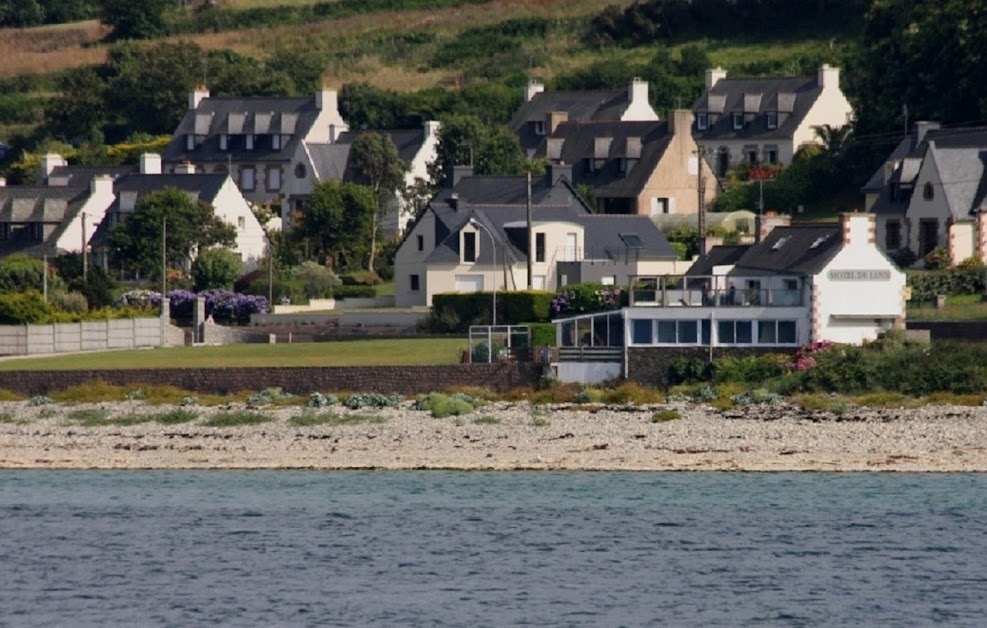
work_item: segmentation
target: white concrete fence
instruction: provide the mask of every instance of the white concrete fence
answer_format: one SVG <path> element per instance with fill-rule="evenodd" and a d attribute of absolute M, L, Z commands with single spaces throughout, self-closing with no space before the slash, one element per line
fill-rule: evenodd
<path fill-rule="evenodd" d="M 173 343 L 167 339 L 172 335 L 168 330 L 163 334 L 161 318 L 156 317 L 32 325 L 12 325 L 0 326 L 0 355 L 27 355 L 156 347 Z"/>

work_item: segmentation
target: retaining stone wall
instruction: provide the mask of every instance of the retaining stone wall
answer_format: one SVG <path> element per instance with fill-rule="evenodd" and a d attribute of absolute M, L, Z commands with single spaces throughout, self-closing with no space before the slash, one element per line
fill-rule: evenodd
<path fill-rule="evenodd" d="M 648 386 L 667 389 L 669 385 L 668 377 L 669 369 L 674 361 L 682 358 L 708 361 L 710 354 L 708 347 L 690 347 L 686 348 L 666 347 L 657 348 L 632 347 L 628 348 L 628 380 Z M 773 353 L 791 353 L 790 349 L 752 347 L 748 348 L 720 348 L 714 348 L 713 355 L 715 359 L 728 355 L 740 356 Z"/>
<path fill-rule="evenodd" d="M 0 388 L 26 395 L 40 395 L 95 381 L 124 386 L 172 385 L 191 392 L 222 394 L 243 391 L 257 391 L 270 387 L 279 387 L 294 394 L 306 395 L 312 392 L 374 392 L 410 395 L 444 390 L 454 386 L 477 386 L 501 393 L 514 388 L 534 386 L 542 375 L 542 365 L 527 363 L 498 363 L 408 367 L 297 367 L 275 368 L 210 368 L 126 370 L 48 371 L 14 371 L 0 372 Z"/>

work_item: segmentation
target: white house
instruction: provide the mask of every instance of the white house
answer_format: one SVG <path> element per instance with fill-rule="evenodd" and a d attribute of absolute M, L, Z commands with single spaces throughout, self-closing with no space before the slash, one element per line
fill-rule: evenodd
<path fill-rule="evenodd" d="M 943 129 L 935 122 L 918 122 L 914 131 L 900 143 L 863 188 L 867 199 L 866 208 L 876 216 L 879 247 L 893 256 L 907 250 L 921 258 L 937 247 L 946 247 L 953 261 L 958 262 L 972 257 L 987 263 L 987 127 L 975 127 Z"/>
<path fill-rule="evenodd" d="M 883 331 L 905 326 L 905 276 L 875 245 L 875 219 L 869 214 L 843 214 L 838 224 L 807 224 L 775 227 L 756 244 L 713 248 L 707 255 L 700 257 L 685 275 L 639 276 L 630 285 L 630 305 L 622 310 L 564 317 L 555 321 L 560 355 L 557 374 L 562 381 L 589 382 L 628 376 L 628 352 L 710 347 L 791 349 L 818 340 L 855 344 L 874 339 Z"/>
<path fill-rule="evenodd" d="M 727 170 L 744 162 L 752 164 L 771 163 L 789 164 L 798 150 L 804 145 L 820 143 L 814 129 L 828 125 L 833 128 L 840 128 L 850 122 L 853 114 L 852 107 L 840 88 L 840 73 L 838 68 L 822 65 L 816 76 L 793 78 L 727 78 L 727 72 L 721 68 L 706 70 L 705 92 L 694 105 L 695 122 L 693 132 L 697 144 L 710 154 L 718 176 L 724 176 Z"/>
<path fill-rule="evenodd" d="M 685 268 L 661 233 L 646 216 L 609 216 L 593 214 L 570 185 L 566 169 L 550 168 L 547 175 L 532 180 L 530 234 L 527 213 L 528 194 L 526 176 L 472 176 L 469 168 L 458 167 L 449 185 L 430 202 L 425 212 L 406 235 L 395 256 L 395 301 L 398 306 L 430 306 L 436 293 L 519 290 L 528 288 L 528 261 L 531 257 L 531 288 L 552 290 L 561 285 L 594 281 L 618 285 L 625 284 L 630 276 L 645 273 L 677 272 Z"/>
<path fill-rule="evenodd" d="M 161 171 L 161 159 L 158 155 L 146 154 L 141 157 L 140 172 L 122 176 L 114 184 L 115 201 L 107 212 L 107 217 L 99 226 L 93 245 L 100 253 L 99 259 L 106 265 L 108 258 L 104 246 L 110 230 L 132 213 L 143 195 L 167 188 L 178 188 L 195 200 L 206 202 L 214 208 L 216 216 L 236 229 L 236 251 L 241 257 L 248 271 L 256 268 L 260 259 L 267 254 L 269 247 L 268 238 L 263 228 L 253 213 L 250 205 L 228 174 L 199 174 L 193 164 L 185 164 L 176 168 L 174 173 L 166 174 Z"/>

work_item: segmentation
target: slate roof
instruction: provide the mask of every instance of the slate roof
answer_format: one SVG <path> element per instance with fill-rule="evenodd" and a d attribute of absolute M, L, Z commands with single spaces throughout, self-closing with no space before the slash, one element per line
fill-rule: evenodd
<path fill-rule="evenodd" d="M 93 178 L 100 176 L 109 176 L 115 179 L 136 172 L 137 169 L 133 166 L 80 166 L 72 165 L 55 167 L 49 175 L 47 182 L 49 186 L 59 186 L 82 187 L 89 186 Z"/>
<path fill-rule="evenodd" d="M 87 184 L 85 187 L 69 187 L 65 186 L 49 187 L 18 186 L 0 187 L 0 223 L 28 224 L 33 223 L 43 223 L 49 225 L 56 225 L 51 235 L 47 236 L 47 241 L 53 241 L 60 237 L 67 225 L 81 210 L 89 196 L 90 190 Z M 0 241 L 0 255 L 7 255 L 17 252 L 22 252 L 35 256 L 54 253 L 42 242 L 38 242 L 31 237 L 30 230 L 20 230 L 12 239 Z"/>
<path fill-rule="evenodd" d="M 713 275 L 713 270 L 715 266 L 731 265 L 736 264 L 739 259 L 754 245 L 748 244 L 743 245 L 720 245 L 710 248 L 706 255 L 699 257 L 690 267 L 685 274 L 688 276 L 708 276 Z"/>
<path fill-rule="evenodd" d="M 944 129 L 932 129 L 927 132 L 921 142 L 917 142 L 917 134 L 912 133 L 899 144 L 885 162 L 894 164 L 894 170 L 884 183 L 884 164 L 879 168 L 863 188 L 864 192 L 878 192 L 878 196 L 870 211 L 874 214 L 903 216 L 906 212 L 913 192 L 913 186 L 925 159 L 933 155 L 937 160 L 938 169 L 953 218 L 967 217 L 982 206 L 987 189 L 985 178 L 984 161 L 987 150 L 987 127 L 964 127 Z"/>
<path fill-rule="evenodd" d="M 228 178 L 227 174 L 197 174 L 168 174 L 152 175 L 132 174 L 117 180 L 114 185 L 114 192 L 117 198 L 107 210 L 106 215 L 125 213 L 120 211 L 120 195 L 125 192 L 136 192 L 138 202 L 143 195 L 170 187 L 190 193 L 197 199 L 209 203 L 213 202 Z M 111 221 L 104 219 L 95 230 L 90 244 L 95 247 L 104 244 L 109 235 Z"/>
<path fill-rule="evenodd" d="M 348 131 L 340 133 L 336 142 L 329 144 L 307 144 L 309 153 L 312 157 L 314 167 L 321 180 L 338 180 L 355 181 L 355 176 L 349 162 L 350 153 L 353 145 L 361 134 L 372 132 L 387 135 L 391 139 L 397 149 L 399 157 L 404 161 L 410 163 L 418 153 L 425 141 L 425 132 L 423 128 L 415 129 Z"/>
<path fill-rule="evenodd" d="M 551 136 L 551 140 L 562 140 L 560 160 L 572 166 L 573 183 L 592 185 L 596 198 L 636 198 L 653 174 L 672 138 L 668 121 L 629 122 L 607 121 L 603 122 L 569 122 L 560 124 Z M 610 139 L 605 162 L 600 169 L 590 169 L 588 160 L 597 160 L 597 139 L 603 140 Z M 548 153 L 548 140 L 536 151 L 536 156 L 545 157 Z M 620 159 L 632 156 L 623 174 L 620 170 Z"/>
<path fill-rule="evenodd" d="M 461 179 L 455 188 L 445 188 L 428 206 L 436 218 L 436 248 L 427 259 L 428 263 L 458 263 L 460 259 L 458 233 L 471 219 L 475 219 L 490 231 L 498 241 L 496 253 L 499 261 L 505 258 L 515 263 L 526 260 L 527 240 L 526 178 L 522 176 L 505 177 L 489 176 L 475 177 L 469 176 Z M 629 253 L 644 259 L 675 259 L 677 254 L 647 216 L 616 216 L 592 214 L 569 183 L 563 179 L 552 187 L 544 176 L 532 180 L 532 213 L 534 222 L 571 222 L 584 226 L 585 248 L 597 255 L 620 259 Z M 478 262 L 492 264 L 493 255 L 486 232 L 481 229 Z M 629 251 L 624 235 L 635 234 L 640 238 L 642 246 Z"/>
<path fill-rule="evenodd" d="M 695 132 L 696 141 L 751 139 L 791 138 L 822 91 L 817 76 L 792 78 L 723 78 L 697 100 L 693 107 L 695 113 L 710 113 L 710 124 L 707 130 Z M 731 112 L 739 112 L 751 115 L 745 117 L 746 123 L 741 130 L 733 130 Z M 778 112 L 777 129 L 768 129 L 766 112 Z"/>
<path fill-rule="evenodd" d="M 542 91 L 520 106 L 507 126 L 518 136 L 523 150 L 530 151 L 536 150 L 543 140 L 545 136 L 536 134 L 530 123 L 546 120 L 547 113 L 556 112 L 568 112 L 568 121 L 619 120 L 630 103 L 629 96 L 626 90 L 576 91 Z"/>
<path fill-rule="evenodd" d="M 314 96 L 306 97 L 203 98 L 196 109 L 187 111 L 162 155 L 163 162 L 173 163 L 188 160 L 198 163 L 207 162 L 243 161 L 258 162 L 281 162 L 289 160 L 294 153 L 297 145 L 308 133 L 319 114 Z M 191 151 L 187 150 L 186 137 L 191 134 L 205 136 L 201 144 Z M 271 133 L 290 136 L 278 150 L 272 147 Z M 220 137 L 223 133 L 229 136 L 228 150 L 220 150 Z M 245 137 L 249 134 L 255 135 L 254 148 L 247 151 Z"/>
<path fill-rule="evenodd" d="M 768 275 L 777 274 L 814 275 L 822 271 L 843 246 L 841 226 L 837 223 L 815 224 L 804 223 L 795 225 L 776 227 L 760 242 L 749 247 L 736 261 L 732 275 Z"/>

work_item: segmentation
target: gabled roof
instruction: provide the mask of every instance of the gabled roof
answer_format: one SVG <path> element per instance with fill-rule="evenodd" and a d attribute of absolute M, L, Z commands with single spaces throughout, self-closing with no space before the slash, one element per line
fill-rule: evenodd
<path fill-rule="evenodd" d="M 689 276 L 708 276 L 713 274 L 714 266 L 734 265 L 754 245 L 748 244 L 742 245 L 720 245 L 712 247 L 705 256 L 700 256 L 689 268 L 685 274 Z"/>
<path fill-rule="evenodd" d="M 718 119 L 711 121 L 707 131 L 696 131 L 696 136 L 705 140 L 756 138 L 791 138 L 822 91 L 817 76 L 790 78 L 721 78 L 697 100 L 693 107 L 693 112 L 719 114 Z M 733 112 L 752 114 L 753 118 L 739 130 L 733 129 L 731 116 Z M 779 112 L 777 128 L 769 130 L 766 120 L 766 112 Z"/>
<path fill-rule="evenodd" d="M 24 224 L 41 223 L 51 226 L 56 225 L 45 241 L 56 241 L 70 222 L 81 210 L 89 196 L 90 190 L 88 186 L 62 186 L 50 187 L 18 186 L 0 187 L 0 223 Z M 37 256 L 47 253 L 52 254 L 44 242 L 38 242 L 31 238 L 30 230 L 24 230 L 12 235 L 12 239 L 0 242 L 0 255 L 7 255 L 17 252 L 22 252 Z"/>
<path fill-rule="evenodd" d="M 462 178 L 454 188 L 444 190 L 428 204 L 436 219 L 436 248 L 427 259 L 427 263 L 456 263 L 460 260 L 458 232 L 472 219 L 478 220 L 498 240 L 497 251 L 498 260 L 522 261 L 526 259 L 526 221 L 527 209 L 526 176 L 507 177 L 471 176 Z M 628 255 L 646 259 L 675 259 L 677 254 L 647 216 L 623 216 L 593 215 L 580 199 L 568 181 L 561 179 L 551 186 L 544 176 L 532 181 L 532 216 L 534 224 L 552 222 L 571 222 L 584 227 L 584 248 L 598 255 L 618 259 Z M 478 262 L 493 263 L 493 252 L 482 241 L 489 236 L 482 232 Z"/>
<path fill-rule="evenodd" d="M 188 110 L 176 129 L 171 141 L 162 154 L 163 161 L 173 163 L 190 159 L 195 162 L 257 161 L 286 161 L 293 155 L 298 142 L 306 136 L 320 114 L 314 97 L 299 97 L 203 98 L 195 109 Z M 191 151 L 187 151 L 187 135 L 204 136 L 202 143 Z M 273 148 L 269 133 L 289 136 L 279 149 Z M 247 150 L 245 139 L 247 135 L 256 135 L 253 149 Z M 223 151 L 220 147 L 220 135 L 228 135 L 228 149 Z"/>
<path fill-rule="evenodd" d="M 544 122 L 548 114 L 554 112 L 567 112 L 569 121 L 619 120 L 627 108 L 630 102 L 627 90 L 605 90 L 601 91 L 543 91 L 536 94 L 528 101 L 522 104 L 507 125 L 519 138 L 523 150 L 535 150 L 543 140 L 544 136 L 536 134 L 532 128 L 531 122 Z"/>
<path fill-rule="evenodd" d="M 968 218 L 972 213 L 978 211 L 983 200 L 983 192 L 985 184 L 985 158 L 987 158 L 987 149 L 972 147 L 953 148 L 947 147 L 940 147 L 934 142 L 930 142 L 927 156 L 935 165 L 950 212 L 954 219 Z"/>
<path fill-rule="evenodd" d="M 665 121 L 637 122 L 606 121 L 602 122 L 569 122 L 560 124 L 550 136 L 551 141 L 562 140 L 560 161 L 573 166 L 574 184 L 588 183 L 594 186 L 594 195 L 598 198 L 636 198 L 650 179 L 672 138 L 669 123 Z M 586 160 L 602 158 L 597 153 L 597 139 L 607 148 L 604 167 L 590 171 L 584 165 Z M 547 141 L 536 151 L 536 156 L 543 157 L 547 155 L 548 145 Z M 620 158 L 630 158 L 625 164 L 625 173 L 620 171 Z"/>
<path fill-rule="evenodd" d="M 805 275 L 814 275 L 822 271 L 843 246 L 841 226 L 838 222 L 825 224 L 803 224 L 776 227 L 760 242 L 750 246 L 734 263 L 733 275 L 782 274 Z"/>
<path fill-rule="evenodd" d="M 307 144 L 316 173 L 321 180 L 340 180 L 353 181 L 355 177 L 349 162 L 352 146 L 361 135 L 367 133 L 376 133 L 388 136 L 394 144 L 401 159 L 407 163 L 411 162 L 419 152 L 425 141 L 425 129 L 413 129 L 349 131 L 340 133 L 336 141 L 331 144 Z"/>
<path fill-rule="evenodd" d="M 109 176 L 114 179 L 136 172 L 136 168 L 132 166 L 71 166 L 56 166 L 48 176 L 47 185 L 52 186 L 60 186 L 81 187 L 88 186 L 93 178 L 100 176 Z"/>

